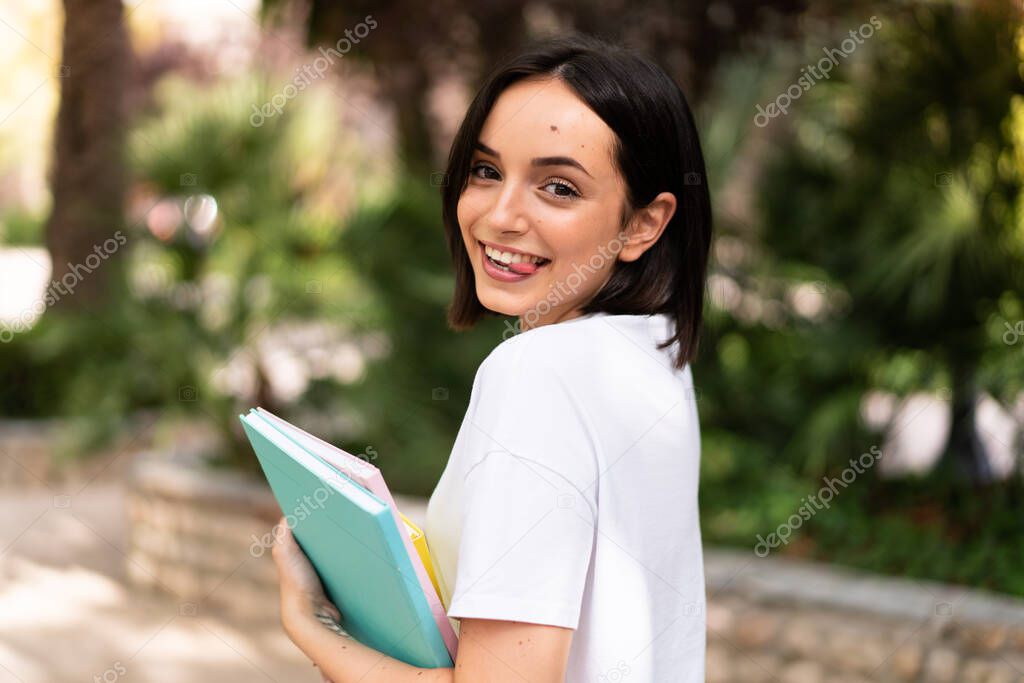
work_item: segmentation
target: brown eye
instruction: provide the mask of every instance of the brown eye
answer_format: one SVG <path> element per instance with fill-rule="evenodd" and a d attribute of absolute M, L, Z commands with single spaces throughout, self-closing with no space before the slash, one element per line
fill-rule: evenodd
<path fill-rule="evenodd" d="M 554 186 L 556 190 L 550 193 L 552 194 L 560 199 L 573 200 L 578 199 L 580 195 L 573 186 L 566 182 L 561 180 L 553 179 L 543 186 L 547 188 Z"/>
<path fill-rule="evenodd" d="M 488 164 L 478 163 L 471 168 L 471 174 L 482 179 L 496 179 L 499 177 L 497 172 L 493 167 Z M 493 173 L 495 177 L 490 177 L 486 175 L 481 175 L 480 170 L 485 172 L 489 171 Z"/>

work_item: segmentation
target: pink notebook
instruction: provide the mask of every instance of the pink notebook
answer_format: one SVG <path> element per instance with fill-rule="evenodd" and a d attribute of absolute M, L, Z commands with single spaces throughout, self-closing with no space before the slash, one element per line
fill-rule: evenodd
<path fill-rule="evenodd" d="M 368 462 L 330 444 L 257 406 L 258 412 L 279 427 L 297 442 L 368 490 L 389 506 L 398 528 L 401 532 L 406 528 L 380 470 Z M 433 615 L 452 660 L 456 660 L 458 639 L 419 556 L 408 534 L 401 533 L 406 548 Z"/>

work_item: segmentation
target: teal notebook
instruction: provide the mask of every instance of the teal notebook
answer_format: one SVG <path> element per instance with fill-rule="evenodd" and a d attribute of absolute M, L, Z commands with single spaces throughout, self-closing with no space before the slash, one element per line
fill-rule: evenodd
<path fill-rule="evenodd" d="M 449 667 L 453 664 L 388 505 L 352 480 L 290 439 L 253 409 L 249 414 L 239 416 L 270 486 L 299 543 L 319 575 L 328 598 L 340 609 L 344 629 L 361 643 L 411 665 L 427 668 Z"/>

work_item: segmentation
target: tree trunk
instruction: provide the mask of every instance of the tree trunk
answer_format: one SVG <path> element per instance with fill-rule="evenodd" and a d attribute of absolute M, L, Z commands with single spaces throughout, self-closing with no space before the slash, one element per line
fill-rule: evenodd
<path fill-rule="evenodd" d="M 989 484 L 993 479 L 987 451 L 977 432 L 975 423 L 976 415 L 977 388 L 974 381 L 975 369 L 966 364 L 955 364 L 951 369 L 953 383 L 952 390 L 952 421 L 946 456 L 954 467 L 955 472 L 974 484 Z"/>
<path fill-rule="evenodd" d="M 122 230 L 125 189 L 125 174 L 123 154 L 125 134 L 125 88 L 131 54 L 125 27 L 121 0 L 64 0 L 65 16 L 62 63 L 60 67 L 61 99 L 56 125 L 53 163 L 51 171 L 52 207 L 46 227 L 46 240 L 53 262 L 53 305 L 68 310 L 91 310 L 102 304 L 118 257 L 116 253 L 127 239 Z"/>

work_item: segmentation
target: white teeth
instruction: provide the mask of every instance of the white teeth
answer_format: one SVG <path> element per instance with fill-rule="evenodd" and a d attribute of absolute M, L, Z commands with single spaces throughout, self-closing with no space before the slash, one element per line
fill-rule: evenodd
<path fill-rule="evenodd" d="M 544 260 L 540 257 L 527 255 L 519 253 L 507 252 L 502 252 L 491 247 L 485 245 L 485 253 L 494 260 L 506 264 L 524 262 L 539 263 Z"/>

